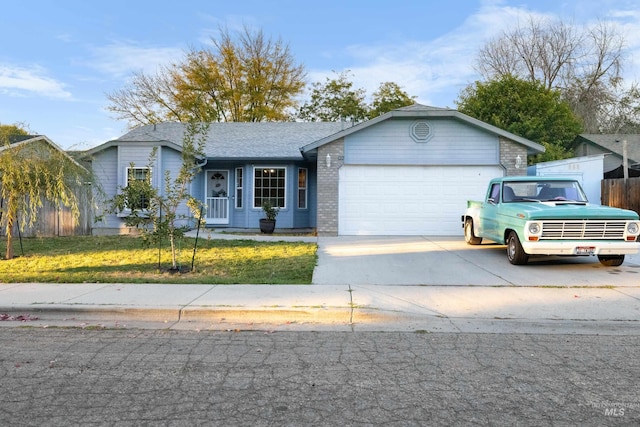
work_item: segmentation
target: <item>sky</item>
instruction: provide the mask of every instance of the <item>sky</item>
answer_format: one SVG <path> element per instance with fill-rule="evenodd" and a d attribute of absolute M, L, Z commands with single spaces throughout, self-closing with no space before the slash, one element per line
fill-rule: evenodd
<path fill-rule="evenodd" d="M 640 81 L 640 0 L 398 0 L 394 2 L 375 0 L 324 0 L 313 2 L 294 0 L 183 0 L 179 2 L 162 0 L 113 0 L 96 2 L 85 0 L 22 0 L 3 3 L 0 20 L 0 121 L 2 125 L 20 124 L 32 134 L 43 134 L 64 149 L 84 150 L 118 137 L 127 132 L 127 121 L 116 119 L 107 109 L 107 94 L 126 87 L 135 71 L 153 75 L 159 67 L 180 61 L 188 50 L 210 47 L 220 28 L 227 28 L 232 34 L 245 28 L 263 31 L 264 35 L 287 45 L 295 62 L 306 67 L 307 83 L 323 82 L 346 70 L 355 88 L 363 88 L 369 96 L 384 82 L 395 82 L 420 104 L 453 108 L 461 90 L 480 78 L 474 67 L 478 51 L 486 42 L 534 16 L 554 19 L 580 26 L 606 21 L 616 25 L 625 37 L 624 77 L 628 81 Z"/>

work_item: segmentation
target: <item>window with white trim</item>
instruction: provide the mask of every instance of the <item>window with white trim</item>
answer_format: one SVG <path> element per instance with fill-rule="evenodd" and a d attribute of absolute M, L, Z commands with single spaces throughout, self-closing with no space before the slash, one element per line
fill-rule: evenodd
<path fill-rule="evenodd" d="M 236 168 L 235 173 L 235 208 L 240 209 L 243 207 L 243 168 Z"/>
<path fill-rule="evenodd" d="M 258 168 L 257 166 L 254 170 L 254 199 L 253 208 L 261 208 L 264 202 L 269 201 L 275 206 L 279 208 L 286 208 L 286 168 L 266 167 Z"/>
<path fill-rule="evenodd" d="M 145 182 L 149 184 L 151 183 L 151 169 L 147 167 L 127 167 L 126 174 L 125 179 L 126 177 L 125 187 L 129 187 L 130 183 L 137 182 Z M 143 194 L 145 193 L 144 188 L 139 188 L 140 196 L 139 201 L 135 202 L 134 206 L 128 206 L 129 209 L 144 210 L 149 208 L 149 203 L 150 201 L 147 195 Z M 131 205 L 132 200 L 129 200 L 129 204 Z"/>
<path fill-rule="evenodd" d="M 307 209 L 307 168 L 298 168 L 298 209 Z"/>

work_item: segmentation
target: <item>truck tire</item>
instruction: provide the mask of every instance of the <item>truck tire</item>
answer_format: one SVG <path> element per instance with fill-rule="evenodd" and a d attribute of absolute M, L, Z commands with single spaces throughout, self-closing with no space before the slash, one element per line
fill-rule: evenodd
<path fill-rule="evenodd" d="M 607 266 L 619 266 L 624 262 L 625 256 L 623 255 L 598 255 L 598 259 L 602 265 Z"/>
<path fill-rule="evenodd" d="M 464 226 L 464 230 L 465 242 L 470 245 L 479 245 L 482 241 L 482 237 L 477 237 L 474 232 L 473 221 L 471 218 L 466 218 Z"/>
<path fill-rule="evenodd" d="M 524 251 L 521 244 L 516 232 L 512 231 L 508 234 L 507 243 L 507 256 L 510 263 L 514 265 L 525 265 L 528 261 L 528 255 Z"/>

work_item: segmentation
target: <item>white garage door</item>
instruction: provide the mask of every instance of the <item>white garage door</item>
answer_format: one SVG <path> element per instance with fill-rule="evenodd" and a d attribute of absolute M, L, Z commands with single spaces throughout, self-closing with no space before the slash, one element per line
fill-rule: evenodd
<path fill-rule="evenodd" d="M 466 207 L 466 200 L 480 200 L 484 198 L 489 180 L 503 175 L 503 170 L 497 166 L 357 166 L 351 165 L 340 168 L 339 199 L 339 235 L 463 235 L 460 218 Z"/>

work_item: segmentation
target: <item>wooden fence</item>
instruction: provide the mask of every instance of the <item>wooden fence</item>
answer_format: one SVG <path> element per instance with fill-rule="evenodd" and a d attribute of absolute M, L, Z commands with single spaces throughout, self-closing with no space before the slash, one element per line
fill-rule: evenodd
<path fill-rule="evenodd" d="M 640 213 L 640 177 L 624 179 L 606 179 L 601 181 L 601 194 L 602 204 L 604 205 L 627 209 Z"/>
<path fill-rule="evenodd" d="M 80 214 L 78 219 L 74 220 L 71 210 L 68 208 L 45 200 L 37 215 L 35 223 L 31 226 L 25 223 L 24 231 L 20 232 L 23 237 L 40 237 L 63 236 L 91 235 L 92 222 L 93 218 L 91 186 L 84 186 L 76 192 Z M 18 227 L 17 223 L 13 232 L 14 237 L 18 238 Z M 0 236 L 5 236 L 5 229 L 0 229 Z M 20 222 L 24 221 L 28 222 L 28 218 L 19 218 Z"/>

